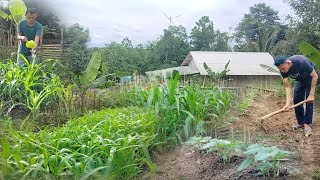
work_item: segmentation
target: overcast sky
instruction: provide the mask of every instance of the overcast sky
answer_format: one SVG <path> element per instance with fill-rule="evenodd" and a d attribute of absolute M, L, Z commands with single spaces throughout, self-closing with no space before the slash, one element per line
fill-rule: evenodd
<path fill-rule="evenodd" d="M 187 28 L 188 35 L 196 22 L 203 16 L 209 16 L 214 24 L 214 30 L 219 29 L 223 31 L 231 32 L 230 28 L 234 28 L 242 20 L 244 13 L 249 13 L 249 7 L 254 5 L 255 3 L 264 2 L 279 12 L 280 18 L 284 19 L 288 14 L 292 14 L 293 12 L 288 4 L 284 3 L 280 0 L 190 0 L 118 0 L 114 1 L 100 0 L 56 0 L 51 2 L 53 7 L 62 17 L 61 18 L 66 24 L 70 25 L 75 23 L 79 23 L 90 30 L 91 39 L 90 46 L 96 46 L 101 47 L 113 41 L 120 42 L 123 38 L 128 37 L 132 40 L 133 44 L 146 43 L 157 39 L 170 24 L 170 22 L 164 14 L 172 18 L 173 25 L 181 25 Z M 175 18 L 175 16 L 180 16 Z"/>

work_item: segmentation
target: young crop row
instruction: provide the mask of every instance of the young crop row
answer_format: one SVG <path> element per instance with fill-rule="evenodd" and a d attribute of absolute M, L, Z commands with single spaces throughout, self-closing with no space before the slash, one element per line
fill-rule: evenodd
<path fill-rule="evenodd" d="M 153 166 L 149 153 L 149 149 L 155 145 L 156 127 L 158 121 L 153 112 L 149 112 L 139 108 L 123 108 L 117 109 L 103 110 L 99 112 L 88 114 L 83 117 L 69 122 L 63 127 L 52 130 L 43 130 L 37 133 L 12 131 L 8 138 L 2 138 L 1 151 L 1 170 L 6 179 L 14 178 L 29 179 L 84 179 L 92 177 L 98 178 L 116 177 L 122 179 L 132 178 L 139 173 L 144 165 L 148 165 L 152 170 Z"/>
<path fill-rule="evenodd" d="M 230 159 L 234 156 L 245 157 L 245 159 L 238 168 L 238 171 L 242 171 L 252 166 L 256 170 L 257 170 L 265 176 L 270 177 L 276 177 L 281 167 L 281 160 L 287 157 L 293 153 L 287 151 L 281 150 L 274 146 L 270 147 L 266 147 L 260 144 L 254 144 L 247 147 L 242 143 L 233 141 L 223 140 L 217 139 L 213 139 L 210 137 L 191 137 L 185 144 L 193 145 L 199 149 L 204 150 L 208 152 L 217 154 L 223 161 L 223 164 L 230 163 Z"/>

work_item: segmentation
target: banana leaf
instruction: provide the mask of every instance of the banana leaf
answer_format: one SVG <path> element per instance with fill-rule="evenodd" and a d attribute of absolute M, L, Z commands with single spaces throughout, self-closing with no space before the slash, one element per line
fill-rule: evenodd
<path fill-rule="evenodd" d="M 21 0 L 11 0 L 9 4 L 9 10 L 11 14 L 11 16 L 13 19 L 16 25 L 18 25 L 19 22 L 25 18 L 25 14 L 27 10 L 27 8 L 23 1 Z"/>
<path fill-rule="evenodd" d="M 86 69 L 80 76 L 80 81 L 81 85 L 86 86 L 87 86 L 96 79 L 97 75 L 98 75 L 98 71 L 100 67 L 102 56 L 101 58 L 101 53 L 97 52 L 94 52 L 92 56 Z"/>
<path fill-rule="evenodd" d="M 269 72 L 276 73 L 280 74 L 279 70 L 275 68 L 268 65 L 263 64 L 259 64 L 261 65 L 259 66 L 265 69 Z"/>
<path fill-rule="evenodd" d="M 9 15 L 4 12 L 5 11 L 0 10 L 0 17 L 6 20 L 10 19 L 9 18 Z"/>
<path fill-rule="evenodd" d="M 310 44 L 306 42 L 304 42 L 304 41 L 300 43 L 299 46 L 298 45 L 300 51 L 313 62 L 315 63 L 317 71 L 319 72 L 320 68 L 320 52 L 314 47 Z"/>

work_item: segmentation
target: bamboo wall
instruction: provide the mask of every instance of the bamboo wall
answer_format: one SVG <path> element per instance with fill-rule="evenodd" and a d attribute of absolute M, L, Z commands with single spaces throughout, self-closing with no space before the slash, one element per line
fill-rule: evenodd
<path fill-rule="evenodd" d="M 62 59 L 64 52 L 63 45 L 59 44 L 46 44 L 48 45 L 43 45 L 39 48 L 39 52 L 38 57 L 39 55 L 40 59 Z M 7 59 L 11 58 L 12 60 L 16 60 L 17 54 L 16 54 L 18 50 L 18 46 L 0 46 L 0 59 Z"/>

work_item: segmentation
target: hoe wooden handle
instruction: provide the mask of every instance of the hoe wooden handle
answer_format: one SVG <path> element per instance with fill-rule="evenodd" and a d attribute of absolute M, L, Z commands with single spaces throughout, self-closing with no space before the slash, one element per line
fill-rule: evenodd
<path fill-rule="evenodd" d="M 262 117 L 261 118 L 261 119 L 265 119 L 274 115 L 282 112 L 286 110 L 283 109 L 282 109 L 275 111 Z M 307 100 L 303 100 L 305 101 L 302 101 L 296 104 L 289 107 L 288 109 L 292 109 L 301 105 L 309 101 Z"/>

